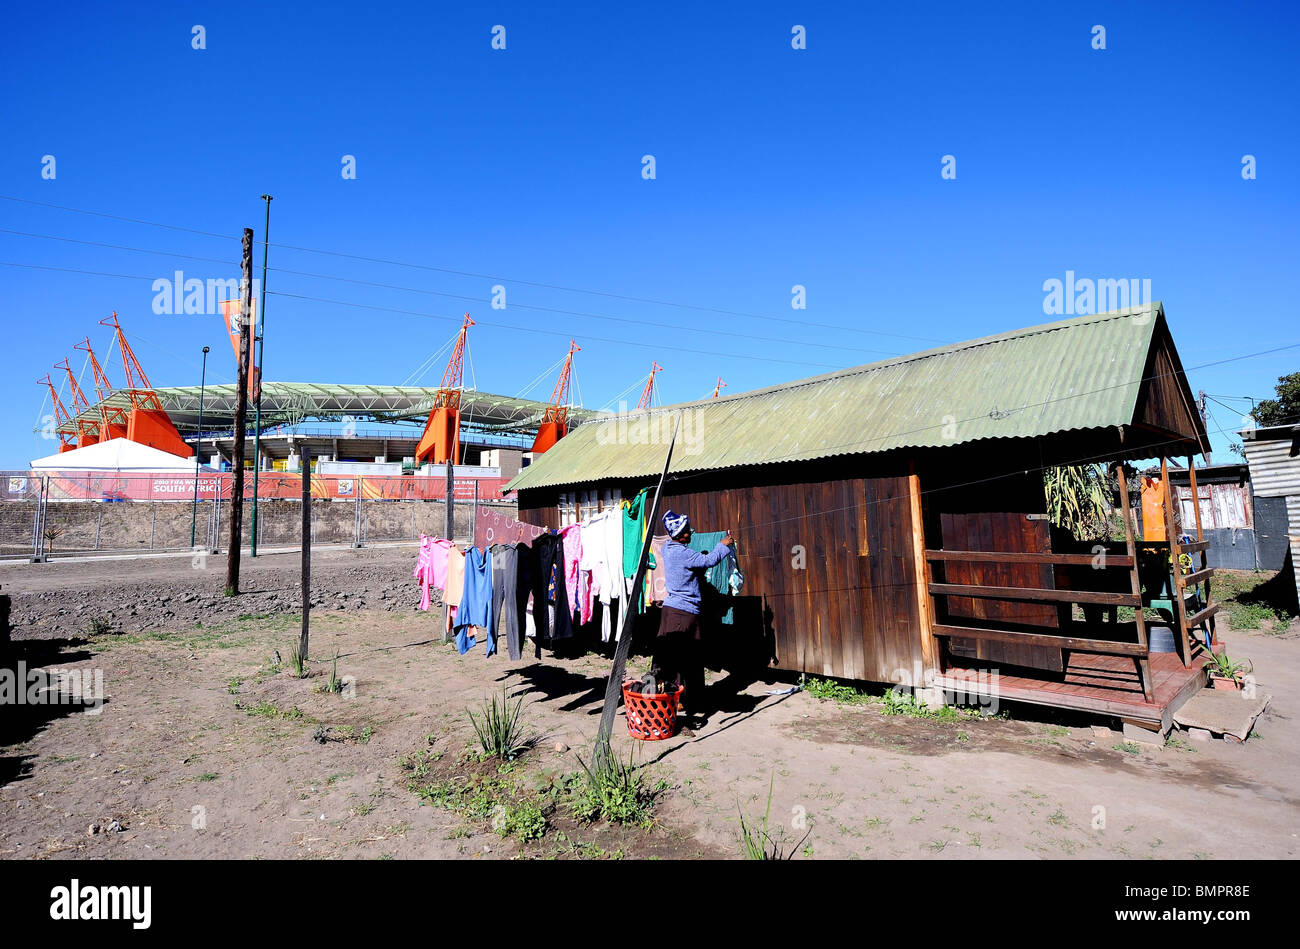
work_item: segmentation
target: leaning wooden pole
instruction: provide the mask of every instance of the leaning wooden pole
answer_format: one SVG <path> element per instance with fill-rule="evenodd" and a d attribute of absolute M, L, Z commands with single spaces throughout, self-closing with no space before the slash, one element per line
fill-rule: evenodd
<path fill-rule="evenodd" d="M 244 490 L 244 439 L 247 417 L 249 360 L 250 356 L 250 332 L 252 297 L 252 263 L 253 229 L 245 228 L 242 236 L 240 337 L 237 382 L 236 408 L 233 429 L 233 458 L 234 474 L 231 499 L 231 529 L 227 561 L 226 596 L 233 596 L 239 594 L 239 580 Z"/>
<path fill-rule="evenodd" d="M 311 537 L 311 524 L 312 518 L 310 457 L 308 447 L 304 445 L 301 450 L 302 494 L 301 549 L 301 595 L 302 617 L 299 650 L 302 662 L 306 664 L 309 648 L 310 598 Z"/>
<path fill-rule="evenodd" d="M 619 625 L 620 631 L 607 687 L 596 743 L 593 752 L 593 767 L 599 767 L 608 753 L 614 718 L 622 692 L 622 682 L 633 635 L 633 622 L 637 612 L 633 601 L 640 593 L 644 579 L 651 542 L 658 519 L 661 497 L 671 461 L 674 446 L 681 422 L 680 414 L 676 422 L 647 522 L 649 526 L 642 545 L 632 588 L 632 594 L 619 602 L 625 603 Z"/>
<path fill-rule="evenodd" d="M 446 462 L 445 477 L 445 539 L 454 543 L 455 539 L 454 494 L 454 470 L 452 458 L 449 456 Z M 443 629 L 443 642 L 449 642 L 453 640 L 451 617 L 451 608 L 446 602 L 444 596 L 443 612 L 444 616 Z"/>

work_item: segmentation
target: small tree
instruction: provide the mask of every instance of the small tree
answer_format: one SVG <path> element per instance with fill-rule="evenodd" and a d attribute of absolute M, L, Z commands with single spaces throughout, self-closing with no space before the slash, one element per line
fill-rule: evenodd
<path fill-rule="evenodd" d="M 1276 399 L 1262 399 L 1249 413 L 1259 426 L 1279 425 L 1300 422 L 1300 371 L 1279 377 L 1275 387 Z"/>
<path fill-rule="evenodd" d="M 1072 465 L 1048 468 L 1044 472 L 1044 484 L 1048 514 L 1053 525 L 1067 530 L 1078 540 L 1106 539 L 1109 535 L 1110 481 L 1101 465 Z"/>

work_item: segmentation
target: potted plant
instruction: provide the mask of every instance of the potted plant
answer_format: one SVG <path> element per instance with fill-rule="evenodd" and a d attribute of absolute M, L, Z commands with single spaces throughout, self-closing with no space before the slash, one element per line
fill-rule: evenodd
<path fill-rule="evenodd" d="M 1210 682 L 1213 688 L 1220 689 L 1240 690 L 1245 675 L 1253 671 L 1253 664 L 1248 660 L 1235 660 L 1230 658 L 1225 651 L 1217 653 L 1212 653 L 1210 658 L 1206 661 L 1204 668 L 1208 671 Z"/>

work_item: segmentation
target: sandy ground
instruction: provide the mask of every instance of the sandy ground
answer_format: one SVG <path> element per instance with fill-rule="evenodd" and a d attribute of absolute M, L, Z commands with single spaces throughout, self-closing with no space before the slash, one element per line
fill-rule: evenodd
<path fill-rule="evenodd" d="M 271 670 L 271 656 L 297 640 L 298 555 L 273 554 L 246 563 L 242 597 L 223 598 L 224 557 L 193 565 L 189 557 L 0 566 L 0 589 L 13 597 L 14 642 L 8 665 L 101 671 L 107 699 L 95 715 L 74 705 L 0 706 L 0 855 L 11 858 L 628 856 L 676 858 L 740 856 L 738 810 L 761 818 L 772 785 L 772 830 L 799 859 L 1040 857 L 1203 858 L 1295 857 L 1300 846 L 1299 752 L 1289 730 L 1298 712 L 1300 635 L 1238 631 L 1227 636 L 1232 653 L 1250 657 L 1272 703 L 1247 744 L 1193 743 L 1180 734 L 1164 748 L 1124 745 L 1120 735 L 1095 735 L 1091 719 L 1068 719 L 1019 705 L 1007 719 L 941 721 L 884 715 L 879 705 L 840 705 L 805 694 L 769 695 L 789 683 L 774 672 L 757 682 L 712 674 L 723 707 L 693 739 L 633 743 L 620 716 L 615 731 L 618 754 L 634 754 L 652 783 L 663 787 L 651 829 L 579 825 L 557 814 L 547 837 L 526 844 L 495 834 L 488 823 L 425 804 L 410 791 L 400 760 L 414 752 L 437 755 L 440 777 L 456 779 L 473 735 L 464 710 L 503 688 L 525 698 L 527 721 L 547 739 L 522 759 L 512 777 L 539 786 L 576 769 L 594 738 L 609 660 L 596 654 L 565 660 L 484 658 L 481 647 L 463 657 L 439 641 L 435 616 L 414 610 L 413 549 L 318 551 L 314 563 L 313 657 L 341 656 L 337 669 L 351 687 L 343 696 L 318 691 L 330 665 L 304 680 Z"/>

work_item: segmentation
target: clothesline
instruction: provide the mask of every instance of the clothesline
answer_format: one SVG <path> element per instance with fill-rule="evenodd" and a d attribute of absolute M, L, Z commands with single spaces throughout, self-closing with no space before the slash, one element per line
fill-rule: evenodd
<path fill-rule="evenodd" d="M 661 563 L 667 535 L 652 535 L 648 569 L 641 590 L 632 591 L 635 571 L 650 525 L 646 523 L 647 489 L 632 498 L 559 529 L 546 529 L 531 541 L 462 547 L 447 539 L 423 535 L 413 576 L 421 588 L 420 610 L 429 611 L 432 589 L 438 588 L 445 611 L 445 630 L 452 635 L 462 656 L 484 639 L 486 657 L 496 653 L 498 624 L 504 625 L 509 658 L 521 659 L 524 641 L 532 638 L 538 658 L 544 643 L 552 646 L 575 635 L 577 629 L 599 621 L 602 642 L 618 636 L 617 610 L 635 608 L 639 614 L 665 598 L 667 582 Z M 737 594 L 743 581 L 734 552 L 704 578 L 716 592 L 726 597 Z M 713 548 L 723 533 L 694 534 L 689 546 L 702 552 Z M 729 625 L 733 618 L 729 604 L 719 619 Z"/>

